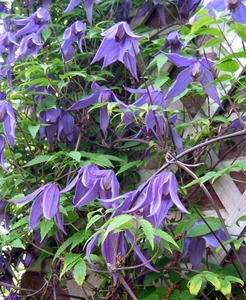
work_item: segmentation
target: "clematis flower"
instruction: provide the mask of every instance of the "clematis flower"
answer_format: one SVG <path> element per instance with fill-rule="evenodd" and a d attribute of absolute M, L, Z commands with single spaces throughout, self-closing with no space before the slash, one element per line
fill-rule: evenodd
<path fill-rule="evenodd" d="M 172 63 L 173 63 L 178 67 L 188 67 L 182 71 L 177 77 L 174 83 L 167 93 L 165 97 L 166 100 L 171 99 L 179 95 L 186 89 L 190 82 L 200 82 L 202 85 L 205 92 L 209 96 L 221 107 L 221 104 L 217 90 L 215 85 L 210 83 L 214 80 L 214 78 L 210 70 L 214 67 L 214 63 L 210 60 L 203 57 L 199 60 L 195 58 L 183 57 L 177 54 L 172 53 L 166 54 L 166 55 Z"/>
<path fill-rule="evenodd" d="M 14 34 L 16 38 L 21 36 L 22 35 L 26 35 L 34 33 L 39 33 L 43 31 L 43 29 L 47 27 L 49 23 L 50 19 L 50 14 L 48 10 L 44 8 L 38 8 L 36 12 L 29 17 L 28 18 L 20 19 L 16 19 L 12 20 L 18 25 L 23 26 L 25 26 L 19 30 Z"/>
<path fill-rule="evenodd" d="M 244 24 L 246 23 L 246 17 L 245 19 L 246 12 L 246 8 L 244 4 L 243 4 L 241 0 L 211 0 L 213 1 L 209 1 L 203 8 L 207 9 L 209 15 L 214 16 L 214 11 L 212 10 L 215 10 L 219 12 L 223 11 L 227 9 L 231 12 L 232 19 L 236 22 Z"/>
<path fill-rule="evenodd" d="M 78 39 L 78 45 L 81 52 L 83 52 L 82 47 L 82 40 L 84 36 L 86 30 L 86 26 L 83 22 L 79 21 L 76 21 L 76 22 L 66 29 L 63 35 L 63 42 L 61 46 L 64 61 L 67 62 L 71 60 L 74 54 L 74 49 L 72 45 L 75 41 L 76 40 Z"/>
<path fill-rule="evenodd" d="M 15 57 L 15 52 L 18 46 L 19 46 L 13 33 L 12 32 L 8 32 L 6 31 L 0 35 L 0 54 L 2 54 L 6 52 L 8 52 L 7 64 L 10 65 L 14 61 Z"/>
<path fill-rule="evenodd" d="M 157 53 L 157 54 L 164 51 L 169 47 L 171 48 L 171 53 L 179 53 L 182 48 L 183 45 L 184 47 L 184 44 L 181 39 L 179 33 L 176 31 L 172 31 L 174 32 L 170 32 L 166 37 L 166 38 L 165 42 L 163 46 Z"/>
<path fill-rule="evenodd" d="M 77 6 L 78 6 L 82 1 L 85 7 L 87 19 L 90 25 L 92 25 L 92 19 L 93 5 L 95 4 L 99 4 L 100 2 L 100 0 L 82 0 L 84 1 L 78 0 L 71 0 L 68 5 L 68 6 L 64 12 L 62 13 L 68 13 L 72 11 Z"/>
<path fill-rule="evenodd" d="M 22 204 L 30 202 L 31 200 L 35 199 L 32 205 L 30 214 L 29 223 L 29 230 L 31 230 L 38 226 L 42 217 L 43 217 L 49 220 L 55 217 L 55 222 L 57 226 L 62 232 L 66 234 L 65 230 L 63 226 L 60 214 L 59 204 L 60 194 L 58 187 L 54 183 L 46 184 L 30 194 L 24 197 L 20 198 L 16 200 L 8 200 L 12 203 L 17 204 Z"/>
<path fill-rule="evenodd" d="M 153 9 L 153 4 L 156 9 L 161 22 L 163 26 L 166 26 L 166 21 L 165 12 L 163 4 L 160 0 L 147 0 L 146 2 L 139 7 L 136 13 L 134 20 L 136 21 L 142 18 Z"/>
<path fill-rule="evenodd" d="M 192 237 L 193 238 L 186 237 L 185 239 L 183 251 L 180 256 L 179 260 L 182 260 L 188 253 L 189 259 L 189 260 L 196 270 L 199 266 L 202 260 L 203 254 L 206 248 L 206 243 L 213 247 L 217 247 L 221 245 L 220 244 L 214 235 L 214 234 L 217 236 L 220 241 L 225 241 L 226 237 L 225 232 L 221 229 L 213 231 L 215 232 L 214 233 L 209 233 L 202 236 Z M 188 234 L 191 229 L 192 228 L 197 226 L 201 224 L 205 224 L 203 220 L 199 220 L 193 224 L 188 230 L 186 235 L 189 235 Z"/>
<path fill-rule="evenodd" d="M 21 40 L 20 45 L 16 52 L 16 61 L 18 61 L 20 60 L 27 55 L 26 62 L 31 57 L 38 53 L 41 48 L 42 48 L 43 44 L 42 44 L 40 36 L 37 34 L 33 33 L 25 37 Z"/>
<path fill-rule="evenodd" d="M 129 12 L 132 8 L 132 0 L 124 0 L 123 3 L 119 3 L 117 4 L 117 8 L 115 12 L 115 19 L 118 21 L 116 22 L 122 21 L 126 21 Z"/>
<path fill-rule="evenodd" d="M 79 208 L 89 203 L 97 197 L 98 193 L 102 199 L 108 198 L 112 198 L 118 196 L 119 192 L 119 183 L 113 171 L 109 170 L 100 170 L 97 166 L 93 165 L 88 165 L 82 168 L 81 168 L 77 175 L 71 182 L 68 186 L 61 191 L 61 193 L 65 193 L 72 189 L 76 185 L 75 195 L 73 200 L 74 208 Z"/>
<path fill-rule="evenodd" d="M 3 157 L 4 153 L 4 138 L 1 134 L 0 137 L 0 164 L 4 171 L 9 172 L 6 168 L 4 162 L 4 155 Z"/>
<path fill-rule="evenodd" d="M 180 15 L 182 19 L 189 19 L 198 6 L 200 4 L 201 0 L 179 0 L 178 5 L 180 7 L 179 10 Z"/>
<path fill-rule="evenodd" d="M 96 102 L 101 103 L 109 102 L 111 101 L 120 102 L 120 101 L 113 92 L 110 89 L 97 85 L 94 81 L 91 86 L 92 90 L 96 91 L 92 94 L 93 95 L 88 96 L 72 105 L 68 110 L 79 110 L 96 103 Z M 109 114 L 107 105 L 100 107 L 100 125 L 102 130 L 105 136 L 110 119 L 110 114 Z"/>
<path fill-rule="evenodd" d="M 119 22 L 101 34 L 105 37 L 104 38 L 92 62 L 92 64 L 104 57 L 103 68 L 109 65 L 118 60 L 123 63 L 133 76 L 137 79 L 136 64 L 136 56 L 139 52 L 138 40 L 143 38 L 134 34 L 131 30 L 129 26 L 126 22 Z"/>
<path fill-rule="evenodd" d="M 7 139 L 7 141 L 10 147 L 13 148 L 14 146 L 15 135 L 16 121 L 15 115 L 11 105 L 10 104 L 6 99 L 6 95 L 4 92 L 0 92 L 0 123 L 4 124 L 3 125 L 4 132 Z"/>
<path fill-rule="evenodd" d="M 6 209 L 7 201 L 0 200 L 0 225 L 4 226 L 5 230 L 9 230 L 9 216 L 10 218 L 9 214 Z"/>

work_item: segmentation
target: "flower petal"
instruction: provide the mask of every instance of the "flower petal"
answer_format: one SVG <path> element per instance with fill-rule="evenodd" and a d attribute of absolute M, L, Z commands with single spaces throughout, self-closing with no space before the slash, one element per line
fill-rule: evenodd
<path fill-rule="evenodd" d="M 194 63 L 198 61 L 197 60 L 196 58 L 185 57 L 175 53 L 165 53 L 165 54 L 171 62 L 175 64 L 178 67 L 186 67 L 190 66 Z"/>
<path fill-rule="evenodd" d="M 205 68 L 204 67 L 203 74 L 203 75 L 200 81 L 203 86 L 203 88 L 206 94 L 210 97 L 221 107 L 222 107 L 222 105 L 219 97 L 218 92 L 215 85 L 214 84 L 210 85 L 213 80 L 214 80 L 213 76 L 211 72 Z"/>

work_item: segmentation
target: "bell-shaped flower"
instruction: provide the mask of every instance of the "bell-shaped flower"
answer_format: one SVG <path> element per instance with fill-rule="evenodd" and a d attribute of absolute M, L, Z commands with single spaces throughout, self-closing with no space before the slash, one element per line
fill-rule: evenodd
<path fill-rule="evenodd" d="M 170 47 L 171 53 L 179 53 L 182 48 L 183 45 L 184 47 L 184 44 L 181 39 L 179 33 L 176 31 L 171 31 L 166 37 L 165 42 L 163 46 L 157 53 L 157 54 L 164 51 L 169 47 Z"/>
<path fill-rule="evenodd" d="M 1 134 L 0 136 L 0 164 L 4 171 L 9 172 L 6 168 L 4 162 L 4 138 Z"/>
<path fill-rule="evenodd" d="M 61 191 L 61 193 L 65 193 L 72 189 L 76 185 L 75 193 L 73 201 L 74 208 L 79 208 L 89 203 L 95 199 L 99 194 L 102 199 L 105 199 L 106 197 L 111 198 L 118 196 L 119 192 L 119 183 L 114 173 L 110 170 L 100 170 L 97 166 L 93 165 L 88 165 L 82 168 L 81 168 L 77 175 L 71 182 L 68 186 Z"/>
<path fill-rule="evenodd" d="M 132 32 L 128 23 L 124 22 L 119 22 L 101 34 L 105 37 L 104 38 L 92 62 L 94 63 L 104 57 L 103 68 L 109 65 L 118 60 L 123 63 L 133 76 L 137 79 L 136 62 L 136 56 L 139 52 L 139 47 L 138 42 L 142 37 L 136 35 Z"/>
<path fill-rule="evenodd" d="M 68 110 L 79 110 L 96 103 L 96 102 L 101 103 L 105 103 L 113 101 L 117 102 L 121 102 L 120 101 L 113 92 L 109 89 L 105 87 L 102 87 L 93 82 L 91 86 L 92 90 L 96 91 L 95 92 L 72 105 Z M 110 120 L 110 116 L 107 105 L 103 105 L 105 106 L 100 107 L 100 125 L 102 130 L 104 134 L 106 134 L 107 128 Z"/>
<path fill-rule="evenodd" d="M 128 16 L 129 11 L 132 9 L 132 0 L 124 0 L 123 3 L 118 3 L 116 9 L 115 14 L 114 12 L 115 18 L 115 19 L 117 22 L 122 21 L 126 21 Z"/>
<path fill-rule="evenodd" d="M 74 144 L 77 134 L 77 129 L 75 126 L 75 121 L 73 116 L 65 111 L 62 110 L 59 118 L 58 125 L 57 139 L 60 140 L 61 140 L 66 144 L 67 140 L 70 145 Z"/>
<path fill-rule="evenodd" d="M 189 19 L 198 6 L 200 4 L 201 0 L 179 0 L 178 4 L 179 8 L 179 12 L 182 19 Z"/>
<path fill-rule="evenodd" d="M 172 63 L 173 63 L 178 67 L 187 67 L 182 71 L 180 72 L 171 88 L 169 90 L 165 97 L 166 100 L 172 99 L 177 96 L 181 94 L 187 87 L 191 82 L 200 82 L 206 94 L 210 97 L 220 106 L 221 106 L 220 98 L 219 97 L 218 92 L 215 85 L 210 83 L 214 82 L 214 77 L 210 70 L 214 67 L 214 63 L 210 60 L 203 57 L 199 60 L 195 58 L 184 57 L 177 54 L 172 53 L 166 54 L 166 55 Z"/>
<path fill-rule="evenodd" d="M 93 5 L 96 4 L 100 3 L 100 0 L 71 0 L 68 5 L 66 9 L 63 13 L 68 13 L 72 11 L 77 6 L 82 2 L 84 4 L 86 12 L 87 19 L 90 25 L 92 25 L 92 19 Z"/>
<path fill-rule="evenodd" d="M 61 46 L 61 50 L 63 57 L 64 61 L 67 62 L 71 60 L 74 54 L 74 49 L 72 45 L 77 39 L 78 41 L 78 45 L 81 52 L 83 52 L 82 47 L 82 40 L 84 36 L 86 30 L 86 26 L 83 22 L 79 21 L 76 21 L 76 22 L 66 29 L 63 35 L 63 42 Z"/>
<path fill-rule="evenodd" d="M 166 20 L 164 7 L 162 1 L 158 0 L 147 0 L 146 2 L 139 7 L 135 15 L 134 21 L 141 19 L 146 16 L 146 14 L 153 10 L 153 6 L 156 8 L 158 15 L 163 26 L 166 26 Z"/>
<path fill-rule="evenodd" d="M 40 36 L 37 34 L 33 33 L 25 37 L 21 40 L 20 45 L 16 52 L 16 61 L 18 61 L 20 60 L 27 55 L 26 61 L 31 57 L 37 54 L 42 47 L 43 46 Z"/>
<path fill-rule="evenodd" d="M 12 203 L 17 204 L 24 204 L 29 202 L 34 199 L 35 199 L 32 205 L 30 214 L 29 223 L 29 230 L 31 230 L 38 226 L 42 217 L 43 217 L 49 220 L 55 217 L 55 222 L 57 226 L 62 232 L 66 233 L 61 220 L 60 213 L 59 205 L 60 193 L 58 187 L 53 183 L 49 183 L 37 189 L 37 190 L 26 196 L 15 200 L 8 200 Z"/>
<path fill-rule="evenodd" d="M 246 17 L 245 19 L 246 12 L 246 8 L 242 0 L 211 0 L 213 1 L 208 1 L 208 2 L 203 8 L 207 9 L 209 15 L 214 16 L 214 10 L 219 12 L 224 11 L 227 9 L 231 12 L 232 19 L 236 22 L 244 24 L 246 23 Z"/>
<path fill-rule="evenodd" d="M 0 123 L 2 123 L 5 135 L 8 143 L 11 148 L 15 147 L 14 146 L 15 135 L 16 121 L 15 114 L 11 105 L 6 99 L 6 95 L 4 92 L 0 92 Z"/>
<path fill-rule="evenodd" d="M 18 25 L 23 26 L 25 26 L 19 30 L 14 34 L 16 38 L 21 36 L 22 35 L 26 35 L 34 33 L 39 33 L 43 31 L 43 29 L 47 27 L 50 21 L 50 14 L 48 10 L 42 7 L 37 9 L 37 11 L 30 16 L 26 18 L 22 19 L 16 19 L 12 20 Z"/>
<path fill-rule="evenodd" d="M 220 246 L 220 244 L 216 238 L 215 235 L 216 235 L 218 239 L 222 242 L 226 240 L 226 236 L 224 231 L 221 229 L 217 230 L 215 230 L 214 233 L 210 233 L 203 235 L 190 238 L 186 236 L 184 244 L 183 251 L 180 256 L 179 260 L 182 260 L 188 253 L 189 260 L 192 265 L 193 265 L 194 269 L 198 268 L 202 260 L 203 255 L 206 248 L 206 243 L 212 247 L 216 247 Z M 188 230 L 186 235 L 188 235 L 189 231 L 193 228 L 201 224 L 205 224 L 203 220 L 199 220 L 193 224 Z"/>
<path fill-rule="evenodd" d="M 6 31 L 0 35 L 0 54 L 2 54 L 6 52 L 8 52 L 7 63 L 9 65 L 14 61 L 15 57 L 15 52 L 18 46 L 19 46 L 13 33 L 11 32 Z"/>

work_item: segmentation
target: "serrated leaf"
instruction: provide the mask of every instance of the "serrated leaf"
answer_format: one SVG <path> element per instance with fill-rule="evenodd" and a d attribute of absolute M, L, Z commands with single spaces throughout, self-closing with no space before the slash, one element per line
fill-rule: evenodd
<path fill-rule="evenodd" d="M 11 231 L 21 226 L 28 224 L 29 218 L 29 216 L 26 216 L 22 218 L 14 224 L 12 225 L 11 226 L 10 230 L 8 231 Z"/>
<path fill-rule="evenodd" d="M 231 284 L 229 280 L 225 278 L 226 279 L 220 279 L 221 286 L 220 290 L 223 295 L 226 296 L 231 295 Z"/>
<path fill-rule="evenodd" d="M 25 249 L 25 247 L 22 242 L 18 237 L 17 239 L 15 239 L 11 242 L 8 244 L 12 247 Z"/>
<path fill-rule="evenodd" d="M 74 265 L 78 262 L 81 257 L 81 255 L 80 254 L 70 253 L 65 253 L 64 256 L 64 263 L 63 268 L 60 274 L 60 278 L 61 277 L 68 271 L 72 269 Z"/>
<path fill-rule="evenodd" d="M 221 286 L 221 284 L 219 280 L 216 275 L 210 272 L 204 271 L 203 273 L 205 278 L 209 283 L 215 287 L 215 290 L 218 290 L 216 291 L 220 290 Z"/>
<path fill-rule="evenodd" d="M 54 225 L 54 221 L 52 219 L 50 220 L 44 219 L 40 222 L 40 226 L 41 242 L 43 241 L 43 240 L 49 232 L 53 226 Z"/>
<path fill-rule="evenodd" d="M 148 220 L 141 219 L 140 222 L 141 225 L 145 235 L 151 246 L 152 250 L 154 249 L 154 237 L 153 228 L 150 222 L 146 221 Z"/>
<path fill-rule="evenodd" d="M 35 165 L 46 162 L 50 159 L 51 156 L 49 155 L 41 155 L 39 156 L 38 156 L 33 159 L 23 166 L 23 167 L 27 167 Z"/>
<path fill-rule="evenodd" d="M 190 279 L 190 280 L 187 285 L 189 289 L 190 293 L 191 294 L 196 296 L 199 292 L 201 288 L 203 280 L 202 278 L 202 274 L 198 274 L 194 276 Z"/>
<path fill-rule="evenodd" d="M 86 264 L 84 260 L 80 259 L 80 261 L 76 263 L 75 267 L 74 265 L 73 273 L 74 279 L 79 286 L 82 286 L 85 279 L 86 273 Z"/>

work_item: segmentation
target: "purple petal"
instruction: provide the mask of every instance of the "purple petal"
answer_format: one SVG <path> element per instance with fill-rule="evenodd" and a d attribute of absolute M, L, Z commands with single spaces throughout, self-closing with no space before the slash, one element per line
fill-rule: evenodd
<path fill-rule="evenodd" d="M 233 12 L 231 12 L 232 18 L 234 21 L 240 23 L 245 24 L 246 22 L 246 8 L 244 4 L 240 1 L 240 3 L 238 9 L 237 9 Z"/>
<path fill-rule="evenodd" d="M 37 227 L 40 222 L 40 220 L 43 215 L 43 211 L 41 203 L 42 199 L 42 195 L 39 195 L 33 203 L 32 206 L 29 219 L 29 231 Z"/>
<path fill-rule="evenodd" d="M 158 15 L 160 19 L 163 26 L 166 26 L 167 25 L 166 20 L 164 6 L 158 3 L 156 7 Z"/>
<path fill-rule="evenodd" d="M 100 189 L 100 183 L 97 181 L 91 188 L 87 189 L 87 192 L 83 195 L 81 195 L 79 200 L 75 203 L 74 204 L 74 208 L 79 208 L 89 203 L 94 200 L 99 193 Z"/>
<path fill-rule="evenodd" d="M 72 11 L 73 11 L 73 9 L 77 6 L 78 6 L 81 1 L 82 0 L 71 0 L 67 7 L 63 12 L 64 13 L 68 13 Z"/>
<path fill-rule="evenodd" d="M 97 235 L 91 239 L 91 240 L 88 244 L 86 248 L 86 257 L 88 262 L 92 264 L 90 257 L 90 255 L 92 251 L 92 250 L 96 244 L 101 234 L 99 234 Z"/>
<path fill-rule="evenodd" d="M 62 220 L 60 214 L 60 212 L 58 211 L 55 216 L 55 222 L 59 230 L 60 229 L 65 235 L 66 233 L 65 228 L 64 228 Z"/>
<path fill-rule="evenodd" d="M 92 14 L 93 10 L 94 0 L 84 0 L 84 7 L 85 5 L 87 19 L 90 25 L 92 25 Z"/>
<path fill-rule="evenodd" d="M 88 96 L 81 100 L 80 100 L 72 105 L 68 110 L 77 110 L 82 109 L 88 106 L 93 104 L 97 101 L 100 94 L 100 93 L 101 92 L 97 91 L 95 92 L 91 95 Z"/>
<path fill-rule="evenodd" d="M 43 214 L 45 218 L 49 220 L 54 217 L 57 212 L 59 208 L 59 202 L 60 196 L 58 187 L 54 184 L 50 184 L 43 190 L 42 194 L 42 198 Z"/>
<path fill-rule="evenodd" d="M 100 126 L 105 136 L 106 134 L 106 133 L 110 119 L 110 116 L 108 112 L 108 107 L 106 106 L 100 108 Z"/>
<path fill-rule="evenodd" d="M 178 55 L 180 54 L 172 53 L 165 53 L 165 54 L 171 62 L 175 64 L 178 67 L 186 67 L 190 66 L 194 63 L 198 61 L 197 60 L 196 58 L 191 58 Z"/>
<path fill-rule="evenodd" d="M 146 2 L 139 7 L 136 14 L 134 18 L 134 21 L 136 21 L 144 17 L 147 13 L 153 9 L 153 5 L 151 4 L 150 0 L 147 0 Z"/>
<path fill-rule="evenodd" d="M 102 58 L 108 55 L 109 55 L 111 56 L 111 52 L 114 51 L 113 53 L 113 57 L 111 58 L 112 62 L 111 63 L 117 60 L 116 56 L 115 58 L 116 53 L 115 53 L 116 51 L 119 52 L 119 43 L 118 43 L 114 40 L 113 39 L 111 40 L 104 38 L 96 54 L 91 63 L 92 64 L 98 61 Z M 110 64 L 109 62 L 106 63 Z M 118 58 L 118 53 L 117 56 Z"/>
<path fill-rule="evenodd" d="M 181 261 L 188 253 L 189 247 L 191 240 L 190 238 L 185 238 L 183 249 L 182 253 L 180 254 L 179 261 Z"/>
<path fill-rule="evenodd" d="M 189 259 L 195 270 L 196 269 L 199 267 L 199 266 L 202 260 L 203 254 L 205 250 L 206 246 L 206 243 L 204 239 L 202 238 L 192 238 L 189 246 L 189 250 L 188 255 L 189 255 Z"/>
<path fill-rule="evenodd" d="M 220 101 L 219 97 L 218 92 L 215 85 L 214 84 L 210 85 L 209 84 L 214 80 L 213 76 L 211 72 L 205 68 L 204 69 L 203 75 L 201 79 L 202 80 L 200 80 L 204 90 L 206 94 L 214 100 L 218 105 L 222 107 L 221 101 Z"/>
<path fill-rule="evenodd" d="M 47 185 L 45 185 L 41 187 L 37 189 L 37 190 L 30 194 L 24 197 L 14 200 L 9 200 L 9 202 L 16 204 L 20 204 L 27 203 L 34 199 Z"/>
<path fill-rule="evenodd" d="M 183 70 L 177 77 L 174 83 L 170 89 L 169 90 L 165 97 L 166 100 L 171 99 L 181 94 L 187 87 L 192 80 L 190 76 L 190 68 L 186 68 L 188 69 Z"/>
<path fill-rule="evenodd" d="M 189 213 L 180 200 L 178 196 L 178 184 L 177 180 L 175 176 L 171 171 L 170 173 L 170 187 L 169 189 L 171 198 L 173 202 L 181 212 L 189 214 Z"/>

